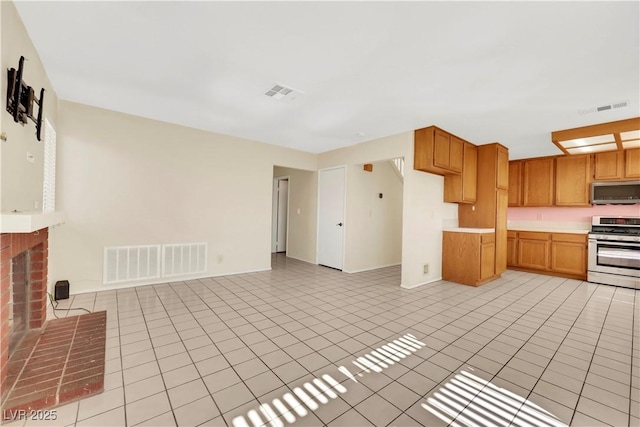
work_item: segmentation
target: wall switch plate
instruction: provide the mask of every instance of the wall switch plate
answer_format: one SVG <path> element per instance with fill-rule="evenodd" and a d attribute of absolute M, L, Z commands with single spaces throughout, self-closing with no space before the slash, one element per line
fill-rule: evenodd
<path fill-rule="evenodd" d="M 35 157 L 32 153 L 28 152 L 27 153 L 27 161 L 31 163 L 35 163 Z"/>

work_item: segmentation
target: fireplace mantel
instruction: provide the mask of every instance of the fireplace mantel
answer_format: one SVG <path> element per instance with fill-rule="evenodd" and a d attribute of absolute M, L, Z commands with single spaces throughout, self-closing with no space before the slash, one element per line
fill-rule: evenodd
<path fill-rule="evenodd" d="M 4 213 L 0 214 L 0 233 L 30 233 L 40 229 L 64 223 L 65 219 L 64 213 L 59 211 L 51 212 L 32 211 L 28 212 Z"/>

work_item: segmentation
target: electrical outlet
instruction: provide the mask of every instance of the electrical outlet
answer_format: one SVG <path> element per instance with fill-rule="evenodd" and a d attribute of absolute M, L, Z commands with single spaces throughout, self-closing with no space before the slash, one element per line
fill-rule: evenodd
<path fill-rule="evenodd" d="M 224 256 L 222 254 L 218 254 L 217 257 L 217 263 L 219 264 L 223 263 L 224 259 Z"/>
<path fill-rule="evenodd" d="M 428 274 L 429 272 L 429 264 L 427 263 L 428 264 L 424 264 L 423 268 L 423 272 L 424 274 Z"/>

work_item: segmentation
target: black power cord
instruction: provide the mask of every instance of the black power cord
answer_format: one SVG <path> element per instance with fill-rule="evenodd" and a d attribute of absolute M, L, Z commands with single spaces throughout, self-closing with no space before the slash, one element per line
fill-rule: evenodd
<path fill-rule="evenodd" d="M 57 308 L 59 303 L 60 302 L 56 301 L 51 293 L 48 293 L 48 294 L 51 304 L 53 310 L 53 314 L 56 319 L 60 318 L 56 315 L 56 311 L 62 311 L 81 310 L 87 312 L 87 313 L 91 313 L 91 311 L 85 308 L 71 308 L 65 309 Z"/>

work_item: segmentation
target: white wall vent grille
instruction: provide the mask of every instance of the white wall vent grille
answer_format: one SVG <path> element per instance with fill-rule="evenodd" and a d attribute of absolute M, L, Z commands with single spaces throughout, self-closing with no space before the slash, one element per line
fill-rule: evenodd
<path fill-rule="evenodd" d="M 613 109 L 625 108 L 630 105 L 628 100 L 626 101 L 622 101 L 605 105 L 579 110 L 578 113 L 582 115 L 612 110 Z"/>
<path fill-rule="evenodd" d="M 189 275 L 200 273 L 205 273 L 207 270 L 207 243 L 189 243 L 187 244 L 173 244 L 163 245 L 162 250 L 162 277 L 169 277 Z"/>
<path fill-rule="evenodd" d="M 112 284 L 128 282 L 134 282 L 160 278 L 160 261 L 161 245 L 147 245 L 143 246 L 104 247 L 104 284 Z"/>
<path fill-rule="evenodd" d="M 290 101 L 294 100 L 303 94 L 302 92 L 286 86 L 279 83 L 275 83 L 272 87 L 265 92 L 265 95 L 274 99 L 286 99 Z"/>

